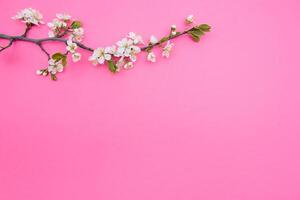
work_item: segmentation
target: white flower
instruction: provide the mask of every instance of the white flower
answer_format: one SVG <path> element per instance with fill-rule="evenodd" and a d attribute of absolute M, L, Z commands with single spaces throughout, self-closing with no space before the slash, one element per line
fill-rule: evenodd
<path fill-rule="evenodd" d="M 67 26 L 66 22 L 60 20 L 55 18 L 55 19 L 52 20 L 52 22 L 50 22 L 47 24 L 50 29 L 53 30 L 61 28 L 63 28 L 67 27 Z"/>
<path fill-rule="evenodd" d="M 194 16 L 193 15 L 189 15 L 186 19 L 187 20 L 185 20 L 187 24 L 190 24 L 194 22 Z"/>
<path fill-rule="evenodd" d="M 30 24 L 37 25 L 45 23 L 42 20 L 43 17 L 41 13 L 38 11 L 34 9 L 30 8 L 25 8 L 16 14 L 12 19 L 19 20 L 20 20 L 25 23 Z"/>
<path fill-rule="evenodd" d="M 71 36 L 74 40 L 79 42 L 83 40 L 82 39 L 84 34 L 84 30 L 81 26 L 80 28 L 73 29 L 72 35 Z"/>
<path fill-rule="evenodd" d="M 130 49 L 133 44 L 133 40 L 125 38 L 123 38 L 123 39 L 117 42 L 117 44 L 118 48 L 115 54 L 116 57 L 125 56 L 127 57 L 130 56 L 131 49 Z"/>
<path fill-rule="evenodd" d="M 130 32 L 128 35 L 128 39 L 129 38 L 133 40 L 133 44 L 136 44 L 134 45 L 139 44 L 141 44 L 139 43 L 144 44 L 142 37 L 140 35 L 136 35 L 134 32 Z"/>
<path fill-rule="evenodd" d="M 37 70 L 36 73 L 38 75 L 42 75 L 43 74 L 43 70 Z"/>
<path fill-rule="evenodd" d="M 176 25 L 173 24 L 171 27 L 172 30 L 176 30 Z"/>
<path fill-rule="evenodd" d="M 70 20 L 71 18 L 71 16 L 65 13 L 61 13 L 63 14 L 56 14 L 56 17 L 61 20 L 66 21 Z"/>
<path fill-rule="evenodd" d="M 151 62 L 156 62 L 156 56 L 153 52 L 149 52 L 147 56 L 147 60 Z"/>
<path fill-rule="evenodd" d="M 168 58 L 170 56 L 170 52 L 171 50 L 174 45 L 172 42 L 171 44 L 169 40 L 166 45 L 163 49 L 162 56 Z"/>
<path fill-rule="evenodd" d="M 111 49 L 107 48 L 98 48 L 96 49 L 95 49 L 92 55 L 92 56 L 89 57 L 89 61 L 92 61 L 93 64 L 96 65 L 99 63 L 99 64 L 103 64 L 105 61 L 106 60 L 111 60 L 112 57 L 110 53 L 109 55 L 109 50 Z"/>
<path fill-rule="evenodd" d="M 76 43 L 75 43 L 71 40 L 69 39 L 67 42 L 67 48 L 66 46 L 67 51 L 71 52 L 72 54 L 76 52 L 75 51 L 78 47 Z"/>
<path fill-rule="evenodd" d="M 127 70 L 133 68 L 133 62 L 128 62 L 122 67 Z"/>
<path fill-rule="evenodd" d="M 49 31 L 48 34 L 49 37 L 55 37 L 55 33 L 53 31 Z"/>
<path fill-rule="evenodd" d="M 150 42 L 151 44 L 155 44 L 159 41 L 158 40 L 155 36 L 152 35 L 150 38 Z"/>
<path fill-rule="evenodd" d="M 124 56 L 123 56 L 116 62 L 116 66 L 119 68 L 123 66 L 124 64 Z"/>
<path fill-rule="evenodd" d="M 63 66 L 61 62 L 58 62 L 52 59 L 50 59 L 48 63 L 49 65 L 47 68 L 48 72 L 52 74 L 56 74 L 58 72 L 62 72 L 63 70 Z"/>
<path fill-rule="evenodd" d="M 113 55 L 115 54 L 117 50 L 115 45 L 111 46 L 109 46 L 105 48 L 105 51 L 110 54 Z"/>
<path fill-rule="evenodd" d="M 81 54 L 77 52 L 72 54 L 72 58 L 73 62 L 78 62 L 81 58 Z"/>
<path fill-rule="evenodd" d="M 129 57 L 132 62 L 136 62 L 137 58 L 137 56 L 136 55 L 141 52 L 141 51 L 140 47 L 136 46 L 135 47 L 134 45 L 130 47 L 130 50 Z"/>
<path fill-rule="evenodd" d="M 132 39 L 123 38 L 123 39 L 117 42 L 118 47 L 114 55 L 114 56 L 119 57 L 129 57 L 132 62 L 135 62 L 137 59 L 136 54 L 140 53 L 141 51 L 140 47 L 134 45 L 134 43 Z"/>
<path fill-rule="evenodd" d="M 50 29 L 49 33 L 48 31 L 48 36 L 50 37 L 54 37 L 60 34 L 63 29 L 64 31 L 67 27 L 67 23 L 58 19 L 57 20 L 56 18 L 51 21 L 53 22 L 50 22 L 47 24 Z"/>

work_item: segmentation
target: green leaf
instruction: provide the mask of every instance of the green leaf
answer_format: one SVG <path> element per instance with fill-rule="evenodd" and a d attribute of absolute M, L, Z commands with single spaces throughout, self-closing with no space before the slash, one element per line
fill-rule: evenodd
<path fill-rule="evenodd" d="M 58 52 L 59 53 L 56 53 L 52 55 L 52 59 L 56 61 L 57 62 L 61 60 L 63 66 L 66 66 L 67 62 L 67 56 L 63 54 Z"/>
<path fill-rule="evenodd" d="M 108 63 L 108 67 L 111 72 L 114 73 L 117 71 L 117 67 L 115 63 L 113 62 L 115 61 L 109 60 Z"/>
<path fill-rule="evenodd" d="M 208 24 L 202 24 L 198 26 L 199 29 L 205 32 L 209 32 L 211 28 Z"/>
<path fill-rule="evenodd" d="M 201 35 L 196 32 L 194 32 L 193 30 L 188 32 L 189 34 L 195 42 L 199 42 L 200 40 Z"/>
<path fill-rule="evenodd" d="M 189 33 L 189 34 L 195 42 L 199 42 L 200 40 L 200 35 L 196 34 L 192 31 L 191 31 L 187 33 Z"/>
<path fill-rule="evenodd" d="M 67 64 L 67 58 L 64 54 L 64 57 L 62 59 L 62 65 L 65 67 Z"/>
<path fill-rule="evenodd" d="M 51 80 L 56 81 L 57 79 L 56 75 L 55 74 L 51 74 Z"/>
<path fill-rule="evenodd" d="M 62 58 L 66 56 L 64 55 L 63 54 L 58 52 L 58 53 L 53 54 L 52 57 L 53 60 L 58 61 L 62 59 Z"/>
<path fill-rule="evenodd" d="M 196 28 L 190 31 L 193 33 L 193 34 L 201 36 L 205 34 L 204 33 L 202 30 Z"/>
<path fill-rule="evenodd" d="M 80 21 L 73 21 L 71 25 L 71 28 L 74 29 L 80 28 L 82 25 Z"/>

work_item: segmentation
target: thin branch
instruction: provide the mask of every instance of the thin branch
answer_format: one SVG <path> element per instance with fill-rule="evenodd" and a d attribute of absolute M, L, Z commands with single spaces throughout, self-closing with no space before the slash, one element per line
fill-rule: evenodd
<path fill-rule="evenodd" d="M 51 56 L 50 55 L 43 46 L 42 43 L 38 43 L 38 45 L 43 52 L 47 55 L 49 61 L 51 58 Z"/>
<path fill-rule="evenodd" d="M 0 52 L 5 51 L 3 50 L 7 49 L 12 46 L 12 45 L 14 41 L 14 39 L 12 38 L 9 39 L 10 41 L 7 46 L 3 47 L 1 47 Z"/>
<path fill-rule="evenodd" d="M 27 31 L 27 27 L 26 30 L 24 34 L 20 36 L 14 36 L 3 34 L 0 33 L 0 38 L 3 39 L 10 40 L 10 42 L 7 46 L 2 48 L 0 51 L 0 52 L 8 48 L 12 45 L 13 42 L 18 41 L 24 41 L 28 42 L 33 43 L 39 46 L 44 53 L 47 54 L 48 58 L 49 53 L 43 48 L 42 43 L 52 41 L 59 42 L 67 44 L 67 39 L 63 38 L 60 38 L 64 35 L 56 37 L 42 38 L 36 39 L 27 37 L 26 35 L 30 28 Z M 167 40 L 170 40 L 178 37 L 182 35 L 186 34 L 191 30 L 194 28 L 189 28 L 191 29 L 186 30 L 175 35 L 171 35 L 167 37 Z M 89 47 L 82 43 L 78 42 L 73 42 L 75 43 L 81 48 L 85 50 L 93 52 L 95 50 L 91 47 Z M 158 42 L 156 43 L 147 45 L 141 48 L 142 51 L 146 51 L 147 49 L 152 48 L 159 45 L 163 43 L 164 42 Z M 25 33 L 25 37 L 24 35 Z"/>
<path fill-rule="evenodd" d="M 24 41 L 36 44 L 37 45 L 38 45 L 45 42 L 54 41 L 64 43 L 66 44 L 67 43 L 67 39 L 55 37 L 44 38 L 36 39 L 22 36 L 13 36 L 4 34 L 0 34 L 0 38 L 3 39 L 17 41 Z M 94 49 L 83 44 L 79 42 L 74 42 L 81 48 L 90 51 L 94 51 Z"/>
<path fill-rule="evenodd" d="M 21 36 L 26 37 L 27 35 L 27 34 L 32 27 L 32 25 L 30 24 L 26 24 L 26 28 L 24 32 Z"/>

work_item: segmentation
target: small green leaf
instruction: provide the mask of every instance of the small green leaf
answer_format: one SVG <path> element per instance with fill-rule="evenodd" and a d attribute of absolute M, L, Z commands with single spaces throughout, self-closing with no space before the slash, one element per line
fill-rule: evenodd
<path fill-rule="evenodd" d="M 201 36 L 205 34 L 204 33 L 201 29 L 196 28 L 190 31 L 193 33 L 193 34 Z"/>
<path fill-rule="evenodd" d="M 199 42 L 200 40 L 200 35 L 193 33 L 195 32 L 190 31 L 189 34 L 195 42 Z"/>
<path fill-rule="evenodd" d="M 117 71 L 117 67 L 115 63 L 113 62 L 115 61 L 109 60 L 108 63 L 108 67 L 111 72 L 114 73 Z"/>
<path fill-rule="evenodd" d="M 198 26 L 199 29 L 205 32 L 209 32 L 211 28 L 208 24 L 202 24 Z"/>
<path fill-rule="evenodd" d="M 64 57 L 62 59 L 62 65 L 65 67 L 67 64 L 67 58 L 65 54 Z"/>
<path fill-rule="evenodd" d="M 59 53 L 56 53 L 52 55 L 52 59 L 56 61 L 57 62 L 59 62 L 61 60 L 63 66 L 66 66 L 67 62 L 67 56 L 64 54 L 57 52 Z"/>
<path fill-rule="evenodd" d="M 65 55 L 63 55 L 63 54 L 58 52 L 58 53 L 53 54 L 52 57 L 53 60 L 58 61 L 62 59 Z"/>
<path fill-rule="evenodd" d="M 56 75 L 55 74 L 51 74 L 51 80 L 56 81 L 57 79 Z"/>
<path fill-rule="evenodd" d="M 80 28 L 82 25 L 80 21 L 73 21 L 71 25 L 71 28 L 74 29 Z"/>

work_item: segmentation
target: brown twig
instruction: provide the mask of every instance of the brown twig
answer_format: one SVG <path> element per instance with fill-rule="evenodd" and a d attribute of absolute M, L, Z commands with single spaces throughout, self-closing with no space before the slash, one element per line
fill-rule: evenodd
<path fill-rule="evenodd" d="M 42 51 L 47 55 L 48 59 L 50 58 L 50 54 L 45 50 L 42 44 L 45 42 L 49 42 L 51 41 L 55 42 L 59 42 L 67 44 L 67 39 L 61 37 L 67 33 L 67 31 L 65 32 L 61 35 L 57 37 L 42 38 L 36 39 L 27 37 L 28 32 L 31 28 L 31 26 L 27 26 L 25 31 L 22 35 L 18 36 L 15 36 L 3 34 L 0 33 L 0 39 L 8 40 L 10 41 L 8 45 L 4 47 L 1 47 L 0 52 L 12 46 L 13 43 L 17 41 L 23 41 L 33 43 L 39 46 Z M 186 30 L 175 35 L 169 35 L 166 39 L 168 40 L 176 38 L 182 35 L 186 34 L 191 30 L 194 28 L 189 28 L 191 29 Z M 93 48 L 89 47 L 84 44 L 79 42 L 75 42 L 79 47 L 85 50 L 93 52 L 94 50 Z M 152 44 L 147 45 L 141 48 L 142 51 L 146 51 L 147 49 L 152 48 L 159 45 L 163 43 L 164 42 L 159 41 L 158 43 Z"/>
<path fill-rule="evenodd" d="M 10 45 L 11 47 L 14 41 L 14 39 L 12 38 L 7 39 L 9 40 L 9 42 L 7 46 L 3 47 L 1 47 L 0 52 L 1 52 L 10 47 Z M 0 38 L 1 38 L 1 37 L 0 36 Z"/>

